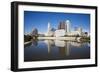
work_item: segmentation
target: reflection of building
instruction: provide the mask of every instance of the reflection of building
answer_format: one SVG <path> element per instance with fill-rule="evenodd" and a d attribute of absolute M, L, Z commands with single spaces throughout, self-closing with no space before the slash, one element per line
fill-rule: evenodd
<path fill-rule="evenodd" d="M 57 40 L 55 40 L 55 47 L 56 45 L 59 49 L 59 54 L 60 52 L 61 56 L 69 56 L 70 52 L 69 54 L 70 50 L 69 52 L 70 48 L 70 43 L 68 42 Z"/>
<path fill-rule="evenodd" d="M 63 41 L 57 40 L 53 41 L 55 40 L 46 40 L 45 42 L 48 46 L 48 51 L 49 55 L 52 51 L 51 49 L 55 49 L 55 48 L 52 48 L 56 46 L 56 49 L 58 49 L 59 52 L 61 56 L 68 56 L 69 54 L 69 50 L 70 46 L 69 48 L 70 44 L 69 46 L 70 43 Z"/>
<path fill-rule="evenodd" d="M 65 47 L 66 44 L 65 41 L 55 40 L 55 45 L 58 47 Z"/>
<path fill-rule="evenodd" d="M 45 42 L 48 46 L 48 53 L 50 53 L 51 49 L 51 47 L 55 45 L 54 41 L 52 40 L 45 40 Z"/>
<path fill-rule="evenodd" d="M 38 45 L 38 41 L 36 40 L 32 40 L 31 46 L 32 45 L 33 46 L 37 46 Z"/>
<path fill-rule="evenodd" d="M 71 51 L 70 46 L 70 42 L 66 42 L 66 46 L 64 47 L 68 48 L 66 50 L 66 55 L 69 56 L 70 54 L 70 49 Z"/>
<path fill-rule="evenodd" d="M 81 43 L 71 42 L 71 45 L 77 47 L 79 47 L 83 45 Z"/>

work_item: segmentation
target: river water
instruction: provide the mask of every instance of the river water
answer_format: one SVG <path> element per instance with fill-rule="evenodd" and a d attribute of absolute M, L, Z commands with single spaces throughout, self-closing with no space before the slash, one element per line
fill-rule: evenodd
<path fill-rule="evenodd" d="M 69 41 L 54 40 L 34 40 L 32 43 L 27 46 L 24 47 L 24 60 L 25 62 L 34 61 L 40 61 L 55 60 L 69 60 L 73 59 L 71 60 L 78 59 L 89 59 L 90 57 L 90 44 L 87 42 L 77 42 L 73 41 L 75 42 Z"/>

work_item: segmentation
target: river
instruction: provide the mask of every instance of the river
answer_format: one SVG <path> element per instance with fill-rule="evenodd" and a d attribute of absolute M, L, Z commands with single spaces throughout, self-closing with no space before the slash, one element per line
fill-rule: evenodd
<path fill-rule="evenodd" d="M 40 61 L 55 60 L 66 60 L 81 59 L 89 59 L 90 57 L 90 43 L 88 42 L 81 42 L 69 41 L 55 40 L 40 40 L 36 41 L 38 40 L 33 40 L 31 44 L 27 46 L 24 47 L 24 61 L 27 62 L 36 61 Z"/>

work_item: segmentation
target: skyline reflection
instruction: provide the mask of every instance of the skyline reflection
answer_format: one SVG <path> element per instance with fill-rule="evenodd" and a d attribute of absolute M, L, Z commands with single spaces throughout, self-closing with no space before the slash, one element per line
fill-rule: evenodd
<path fill-rule="evenodd" d="M 90 50 L 89 43 L 85 42 L 87 43 L 81 43 L 73 41 L 69 41 L 57 40 L 33 40 L 31 44 L 26 47 L 25 46 L 24 53 L 24 60 L 25 62 L 30 61 L 36 61 L 51 60 L 57 60 L 72 59 L 85 59 L 90 58 Z"/>

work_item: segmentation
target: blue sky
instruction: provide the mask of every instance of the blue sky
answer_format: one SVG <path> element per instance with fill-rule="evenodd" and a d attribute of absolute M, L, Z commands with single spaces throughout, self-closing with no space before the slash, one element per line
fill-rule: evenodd
<path fill-rule="evenodd" d="M 56 29 L 58 28 L 58 25 L 60 21 L 63 21 L 70 20 L 72 30 L 76 27 L 82 27 L 83 29 L 83 31 L 85 31 L 89 32 L 90 28 L 90 14 L 86 14 L 72 13 L 60 13 L 56 12 L 58 13 L 54 12 L 43 12 L 29 11 L 24 11 L 24 33 L 27 33 L 31 32 L 33 28 L 37 28 L 39 33 L 43 33 L 47 32 L 47 26 L 49 21 L 51 25 L 51 27 L 52 27 Z"/>

